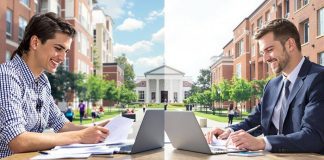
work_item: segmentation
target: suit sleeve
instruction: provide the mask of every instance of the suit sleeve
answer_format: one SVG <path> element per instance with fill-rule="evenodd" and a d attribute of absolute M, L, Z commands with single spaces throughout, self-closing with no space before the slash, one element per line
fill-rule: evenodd
<path fill-rule="evenodd" d="M 306 101 L 304 113 L 301 124 L 301 129 L 297 132 L 285 135 L 277 135 L 267 136 L 268 140 L 272 146 L 271 152 L 312 152 L 319 153 L 323 152 L 324 148 L 324 124 L 323 126 L 324 118 L 324 72 L 322 72 L 316 76 L 306 93 Z"/>
<path fill-rule="evenodd" d="M 231 128 L 235 131 L 242 129 L 243 130 L 248 130 L 256 126 L 261 124 L 261 107 L 263 96 L 260 103 L 253 108 L 255 108 L 247 118 L 243 121 L 238 124 L 230 126 L 232 127 L 229 128 Z M 262 130 L 260 127 L 259 129 L 253 132 L 252 133 L 253 136 L 257 136 L 262 134 Z M 269 83 L 269 82 L 265 85 L 264 90 L 265 91 Z"/>

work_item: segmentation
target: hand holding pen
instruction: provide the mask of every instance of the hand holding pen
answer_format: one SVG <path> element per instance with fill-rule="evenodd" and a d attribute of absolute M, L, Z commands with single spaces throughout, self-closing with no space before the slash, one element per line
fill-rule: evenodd
<path fill-rule="evenodd" d="M 253 140 L 250 138 L 256 138 L 250 135 L 250 134 L 262 126 L 260 125 L 259 125 L 255 127 L 250 129 L 247 131 L 246 132 L 242 130 L 231 133 L 231 134 L 227 139 L 225 145 L 227 147 L 230 140 L 231 138 L 232 140 L 234 145 L 242 145 L 240 144 L 246 145 L 244 140 L 242 140 L 242 137 L 246 137 L 245 139 Z"/>

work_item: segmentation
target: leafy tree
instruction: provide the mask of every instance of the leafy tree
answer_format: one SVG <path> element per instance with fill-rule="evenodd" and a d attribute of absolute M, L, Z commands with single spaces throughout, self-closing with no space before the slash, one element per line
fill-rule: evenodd
<path fill-rule="evenodd" d="M 78 96 L 88 101 L 96 102 L 101 99 L 105 96 L 108 84 L 103 78 L 103 77 L 95 75 L 89 75 L 85 81 L 79 81 L 78 85 L 82 92 L 78 92 Z"/>
<path fill-rule="evenodd" d="M 261 98 L 262 94 L 263 96 L 263 91 L 265 84 L 269 81 L 267 80 L 261 79 L 263 80 L 255 80 L 251 81 L 251 89 L 252 95 L 253 95 L 258 98 Z"/>
<path fill-rule="evenodd" d="M 83 80 L 84 78 L 85 77 L 81 74 L 75 74 L 71 72 L 64 70 L 62 66 L 59 66 L 57 70 L 54 74 L 46 73 L 46 74 L 51 85 L 51 89 L 52 93 L 54 99 L 61 101 L 63 101 L 61 100 L 67 101 L 73 98 L 72 97 L 68 97 L 68 93 L 74 91 L 77 87 L 77 81 Z"/>
<path fill-rule="evenodd" d="M 209 69 L 201 69 L 200 71 L 200 75 L 198 77 L 197 81 L 197 85 L 204 91 L 210 89 L 210 85 L 211 75 L 210 75 L 211 73 Z"/>
<path fill-rule="evenodd" d="M 135 79 L 135 75 L 134 70 L 132 65 L 128 62 L 126 57 L 124 53 L 123 55 L 116 58 L 116 61 L 119 66 L 124 70 L 124 84 L 127 89 L 132 90 L 136 87 L 134 80 Z"/>
<path fill-rule="evenodd" d="M 193 95 L 197 93 L 201 93 L 208 89 L 210 89 L 210 70 L 208 69 L 201 69 L 200 71 L 200 75 L 198 77 L 197 82 L 194 82 L 192 86 L 190 91 L 190 95 Z"/>
<path fill-rule="evenodd" d="M 107 85 L 106 92 L 104 98 L 107 100 L 113 101 L 117 101 L 118 99 L 119 94 L 117 89 L 116 82 L 114 81 L 106 81 Z"/>
<path fill-rule="evenodd" d="M 221 101 L 226 101 L 230 100 L 230 95 L 231 83 L 227 80 L 226 79 L 222 80 L 218 85 L 219 91 L 221 97 Z"/>
<path fill-rule="evenodd" d="M 232 86 L 230 90 L 230 99 L 238 103 L 239 103 L 249 100 L 251 96 L 251 84 L 247 82 L 247 81 L 243 79 L 239 79 L 235 77 L 233 77 L 232 82 Z M 242 103 L 241 105 L 241 112 L 242 110 Z"/>

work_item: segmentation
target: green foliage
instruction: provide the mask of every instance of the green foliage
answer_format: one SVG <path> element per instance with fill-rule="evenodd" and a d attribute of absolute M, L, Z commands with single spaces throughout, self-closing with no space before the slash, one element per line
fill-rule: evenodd
<path fill-rule="evenodd" d="M 136 93 L 126 88 L 127 87 L 123 85 L 119 87 L 118 86 L 119 98 L 118 96 L 118 101 L 124 104 L 129 104 L 129 103 L 137 101 L 137 97 L 138 97 Z"/>
<path fill-rule="evenodd" d="M 190 95 L 195 95 L 193 94 L 204 92 L 206 90 L 210 89 L 210 81 L 211 79 L 210 74 L 211 74 L 209 69 L 201 69 L 200 71 L 200 75 L 198 77 L 197 82 L 194 82 L 192 86 L 190 91 Z"/>
<path fill-rule="evenodd" d="M 221 100 L 223 101 L 227 101 L 230 100 L 230 91 L 232 86 L 231 85 L 229 81 L 225 79 L 226 80 L 222 80 L 218 85 L 219 91 L 221 96 Z"/>
<path fill-rule="evenodd" d="M 62 101 L 63 100 L 68 101 L 69 98 L 73 98 L 71 97 L 67 97 L 67 93 L 70 91 L 76 90 L 77 88 L 77 81 L 82 81 L 84 78 L 85 77 L 81 74 L 75 74 L 64 70 L 62 66 L 59 66 L 57 70 L 54 74 L 46 73 L 46 74 L 51 85 L 51 89 L 53 98 L 57 100 Z"/>
<path fill-rule="evenodd" d="M 175 107 L 184 107 L 184 103 L 171 103 L 168 105 Z"/>
<path fill-rule="evenodd" d="M 132 65 L 128 62 L 126 57 L 124 53 L 123 55 L 116 58 L 116 61 L 119 66 L 124 70 L 124 84 L 127 89 L 132 90 L 136 87 L 134 80 L 135 79 L 135 75 L 134 70 Z"/>
<path fill-rule="evenodd" d="M 106 81 L 107 85 L 106 92 L 104 98 L 104 99 L 112 101 L 117 101 L 119 96 L 120 91 L 119 93 L 117 89 L 116 82 L 114 81 Z"/>
<path fill-rule="evenodd" d="M 101 99 L 105 96 L 108 85 L 107 81 L 103 79 L 103 77 L 95 75 L 89 75 L 86 79 L 86 80 L 81 81 L 80 79 L 78 82 L 78 86 L 79 90 L 77 93 L 80 98 L 85 100 L 88 101 L 96 102 Z"/>
<path fill-rule="evenodd" d="M 243 79 L 239 79 L 235 77 L 233 77 L 232 82 L 232 86 L 230 90 L 230 99 L 238 103 L 240 103 L 249 99 L 250 99 L 251 95 L 251 84 L 245 80 Z"/>

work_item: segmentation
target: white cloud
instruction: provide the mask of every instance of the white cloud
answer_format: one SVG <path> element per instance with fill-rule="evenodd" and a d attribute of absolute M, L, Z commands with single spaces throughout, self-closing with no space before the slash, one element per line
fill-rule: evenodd
<path fill-rule="evenodd" d="M 118 43 L 113 46 L 114 52 L 114 53 L 118 55 L 119 54 L 125 53 L 125 54 L 129 53 L 133 53 L 144 52 L 150 51 L 153 45 L 153 43 L 149 41 L 141 41 L 137 42 L 131 45 L 127 45 L 121 44 Z"/>
<path fill-rule="evenodd" d="M 164 10 L 158 11 L 154 10 L 152 11 L 151 11 L 146 19 L 146 20 L 151 21 L 156 19 L 157 17 L 165 15 L 164 14 Z"/>
<path fill-rule="evenodd" d="M 126 19 L 125 19 L 121 25 L 117 26 L 117 30 L 124 31 L 132 31 L 134 30 L 143 28 L 144 24 L 145 23 L 141 21 L 133 18 L 128 18 Z"/>
<path fill-rule="evenodd" d="M 127 9 L 133 8 L 134 4 L 133 2 L 128 2 L 126 7 L 129 8 Z"/>
<path fill-rule="evenodd" d="M 152 41 L 155 42 L 164 42 L 164 28 L 161 28 L 160 30 L 155 33 L 152 34 Z"/>
<path fill-rule="evenodd" d="M 131 12 L 133 11 L 128 11 L 128 16 L 130 17 L 134 17 L 135 15 Z"/>
<path fill-rule="evenodd" d="M 127 6 L 126 0 L 98 0 L 98 5 L 104 8 L 104 12 L 108 15 L 115 19 L 117 19 L 121 17 L 125 14 L 125 12 L 123 8 L 126 4 Z"/>
<path fill-rule="evenodd" d="M 165 0 L 165 52 L 166 64 L 184 72 L 189 76 L 193 76 L 194 80 L 199 74 L 199 70 L 201 69 L 210 67 L 210 58 L 223 52 L 222 48 L 233 38 L 233 30 L 244 18 L 249 16 L 264 0 L 228 0 L 220 2 L 213 0 L 206 0 L 202 1 L 192 0 L 185 0 L 186 7 L 183 7 L 184 0 L 174 1 L 176 0 Z M 182 63 L 178 63 L 180 59 Z"/>
<path fill-rule="evenodd" d="M 155 57 L 144 57 L 137 59 L 135 65 L 141 65 L 141 67 L 147 67 L 152 68 L 157 67 L 162 65 L 164 60 L 163 54 Z"/>

